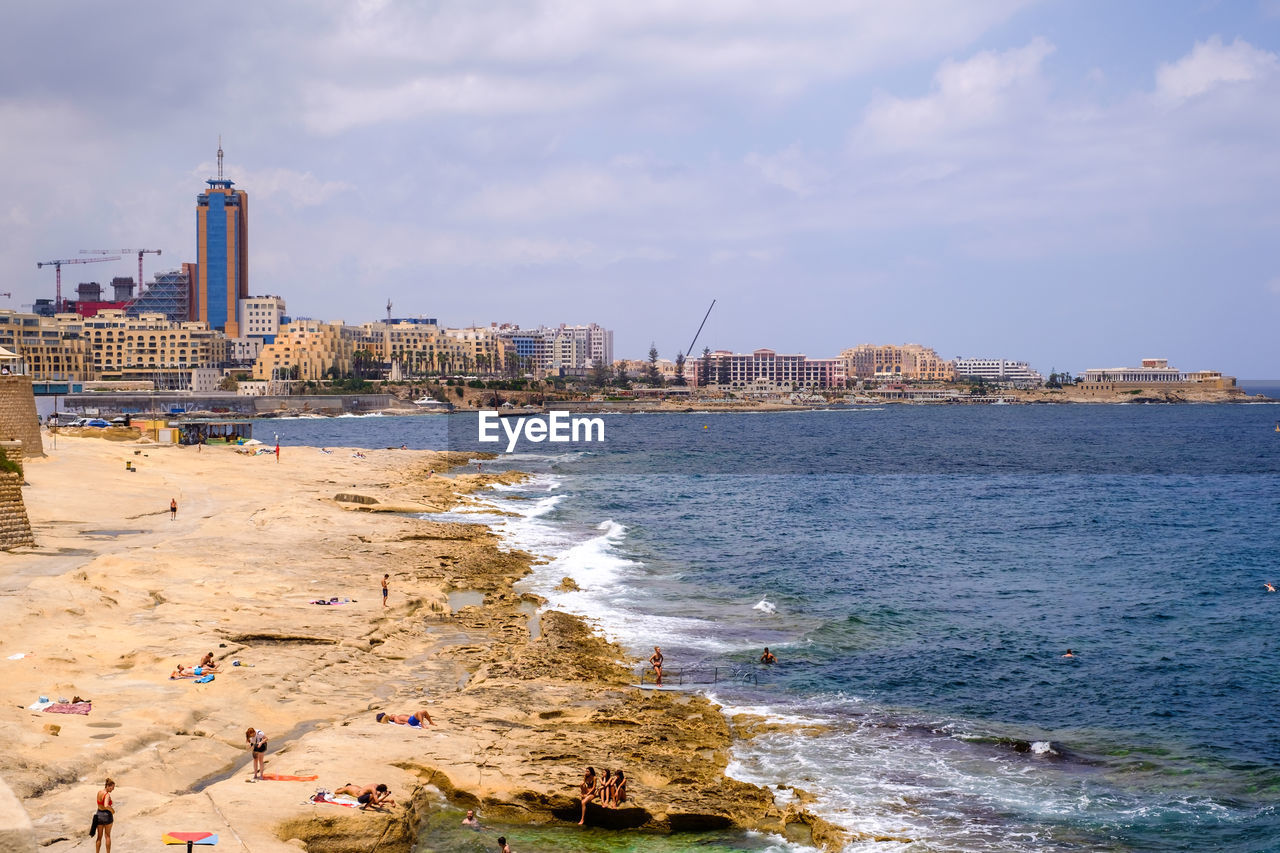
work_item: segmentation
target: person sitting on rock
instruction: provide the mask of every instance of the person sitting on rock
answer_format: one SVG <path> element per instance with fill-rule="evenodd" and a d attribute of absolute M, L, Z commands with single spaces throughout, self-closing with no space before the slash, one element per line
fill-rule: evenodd
<path fill-rule="evenodd" d="M 606 767 L 603 771 L 603 776 L 598 779 L 596 790 L 596 798 L 600 805 L 607 808 L 611 806 L 613 787 L 612 771 Z"/>
<path fill-rule="evenodd" d="M 623 771 L 620 769 L 615 772 L 613 780 L 613 791 L 612 804 L 615 809 L 625 803 L 627 798 L 626 793 L 626 779 Z"/>
<path fill-rule="evenodd" d="M 597 798 L 597 779 L 594 767 L 589 766 L 586 770 L 582 783 L 580 785 L 581 807 L 581 818 L 578 825 L 584 825 L 587 805 Z"/>
<path fill-rule="evenodd" d="M 218 669 L 218 665 L 214 660 L 214 654 L 210 651 L 203 657 L 198 665 L 206 671 L 215 671 Z"/>

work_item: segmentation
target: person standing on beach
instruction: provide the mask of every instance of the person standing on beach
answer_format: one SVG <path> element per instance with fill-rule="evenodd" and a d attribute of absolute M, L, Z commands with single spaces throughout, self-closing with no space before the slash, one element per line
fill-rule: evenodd
<path fill-rule="evenodd" d="M 659 647 L 654 646 L 654 654 L 650 657 L 649 662 L 653 668 L 656 678 L 656 685 L 661 687 L 663 674 L 662 670 L 664 658 Z"/>
<path fill-rule="evenodd" d="M 245 734 L 247 745 L 252 750 L 253 764 L 253 774 L 251 781 L 261 779 L 264 769 L 264 762 L 268 739 L 262 731 L 249 726 Z"/>
<path fill-rule="evenodd" d="M 176 498 L 171 498 L 171 500 L 169 508 L 171 521 L 176 519 L 177 505 Z"/>
<path fill-rule="evenodd" d="M 114 820 L 114 808 L 111 796 L 115 786 L 114 781 L 110 778 L 106 778 L 103 790 L 97 793 L 97 809 L 92 821 L 95 838 L 95 853 L 99 853 L 104 837 L 106 844 L 106 853 L 111 853 L 111 832 Z"/>
<path fill-rule="evenodd" d="M 385 574 L 381 582 L 382 602 L 383 607 L 388 607 L 389 581 L 389 574 Z"/>

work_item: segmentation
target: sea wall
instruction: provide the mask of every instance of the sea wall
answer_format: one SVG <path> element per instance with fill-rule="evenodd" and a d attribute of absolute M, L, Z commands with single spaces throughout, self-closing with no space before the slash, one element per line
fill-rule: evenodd
<path fill-rule="evenodd" d="M 357 413 L 379 411 L 393 406 L 390 394 L 306 395 L 253 397 L 230 394 L 196 394 L 169 392 L 108 392 L 85 393 L 62 396 L 58 404 L 60 411 L 85 415 L 111 417 L 118 415 L 151 412 L 177 413 L 197 411 L 223 413 L 250 417 L 291 412 L 326 414 Z"/>
<path fill-rule="evenodd" d="M 23 453 L 27 456 L 44 456 L 42 440 L 31 380 L 25 375 L 0 375 L 0 440 L 18 440 L 22 442 Z"/>

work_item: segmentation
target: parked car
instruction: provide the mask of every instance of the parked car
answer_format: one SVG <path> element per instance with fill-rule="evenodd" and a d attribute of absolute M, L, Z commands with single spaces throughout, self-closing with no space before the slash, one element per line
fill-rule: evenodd
<path fill-rule="evenodd" d="M 105 428 L 111 425 L 106 420 L 99 418 L 91 418 L 93 419 L 88 419 L 84 426 Z"/>
<path fill-rule="evenodd" d="M 54 412 L 50 414 L 46 421 L 47 425 L 54 427 L 65 427 L 72 426 L 79 418 L 75 414 Z"/>

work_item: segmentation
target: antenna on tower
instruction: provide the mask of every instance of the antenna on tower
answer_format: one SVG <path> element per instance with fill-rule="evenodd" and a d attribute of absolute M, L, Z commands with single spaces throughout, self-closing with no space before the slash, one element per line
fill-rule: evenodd
<path fill-rule="evenodd" d="M 392 300 L 388 299 L 386 307 L 387 313 L 387 318 L 389 324 L 391 320 L 392 307 L 393 307 Z"/>
<path fill-rule="evenodd" d="M 219 135 L 217 155 L 218 169 L 218 176 L 219 180 L 223 179 L 223 152 L 221 144 L 221 135 Z"/>

